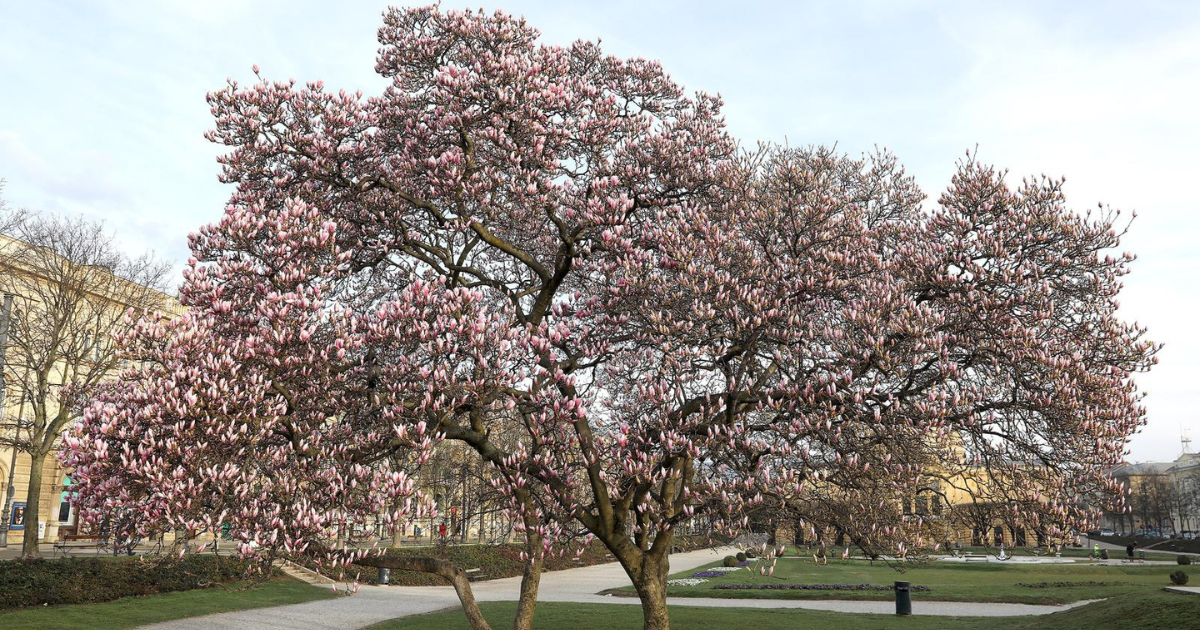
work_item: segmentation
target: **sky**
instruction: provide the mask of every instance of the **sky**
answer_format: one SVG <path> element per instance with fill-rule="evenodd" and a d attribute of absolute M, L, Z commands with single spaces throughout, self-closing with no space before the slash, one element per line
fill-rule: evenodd
<path fill-rule="evenodd" d="M 970 3 L 915 0 L 830 2 L 507 1 L 482 7 L 525 16 L 549 44 L 599 38 L 608 54 L 656 59 L 689 90 L 722 94 L 729 130 L 744 143 L 834 144 L 852 156 L 881 147 L 893 151 L 934 201 L 969 150 L 981 161 L 1008 169 L 1014 185 L 1027 176 L 1065 177 L 1068 205 L 1082 213 L 1102 202 L 1135 218 L 1121 248 L 1139 255 L 1121 295 L 1123 316 L 1149 327 L 1151 339 L 1165 344 L 1156 367 L 1136 380 L 1147 395 L 1148 424 L 1130 443 L 1130 461 L 1170 461 L 1181 453 L 1181 435 L 1188 431 L 1200 451 L 1200 339 L 1194 323 L 1200 310 L 1200 214 L 1193 186 L 1200 178 L 1200 2 L 1069 2 Z M 0 173 L 9 205 L 103 220 L 130 254 L 152 249 L 181 266 L 188 256 L 187 234 L 219 218 L 231 190 L 217 181 L 219 149 L 202 138 L 213 122 L 204 97 L 231 78 L 250 84 L 255 63 L 269 79 L 323 80 L 328 88 L 378 93 L 385 82 L 374 73 L 375 35 L 388 2 L 346 0 L 58 1 L 0 0 Z M 478 8 L 482 5 L 446 1 L 442 8 Z"/>

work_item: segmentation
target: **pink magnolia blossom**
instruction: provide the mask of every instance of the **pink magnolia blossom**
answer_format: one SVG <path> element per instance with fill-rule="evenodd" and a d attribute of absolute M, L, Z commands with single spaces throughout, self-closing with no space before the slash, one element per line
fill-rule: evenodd
<path fill-rule="evenodd" d="M 542 557 L 579 535 L 595 536 L 623 564 L 643 601 L 646 628 L 666 628 L 667 553 L 678 533 L 699 522 L 734 533 L 758 510 L 782 510 L 814 533 L 834 527 L 867 551 L 895 549 L 919 537 L 922 523 L 902 518 L 899 501 L 929 481 L 988 471 L 992 498 L 1014 502 L 1029 525 L 1060 534 L 1092 514 L 1082 499 L 1116 490 L 1103 476 L 1145 416 L 1131 374 L 1149 368 L 1155 348 L 1139 328 L 1116 318 L 1116 297 L 1132 256 L 1112 254 L 1120 236 L 1108 211 L 1082 217 L 1066 209 L 1059 181 L 1032 181 L 1013 191 L 1001 174 L 967 160 L 933 209 L 890 154 L 852 160 L 828 150 L 769 147 L 744 155 L 725 131 L 717 97 L 685 94 L 655 62 L 606 57 L 595 42 L 547 47 L 525 22 L 507 16 L 426 8 L 388 11 L 376 70 L 391 83 L 377 96 L 328 91 L 318 82 L 233 82 L 208 97 L 217 123 L 209 138 L 225 147 L 221 179 L 237 186 L 222 219 L 191 237 L 193 255 L 181 294 L 190 314 L 174 320 L 143 320 L 123 343 L 134 365 L 119 386 L 95 401 L 68 444 L 86 505 L 97 511 L 137 505 L 141 530 L 167 526 L 197 531 L 228 524 L 236 539 L 283 553 L 328 553 L 359 524 L 395 525 L 422 512 L 409 473 L 446 439 L 467 444 L 490 466 L 526 542 L 533 595 Z"/>

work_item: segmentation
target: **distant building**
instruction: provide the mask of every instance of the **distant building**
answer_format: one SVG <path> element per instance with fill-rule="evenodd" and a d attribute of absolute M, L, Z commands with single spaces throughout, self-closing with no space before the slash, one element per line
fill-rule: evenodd
<path fill-rule="evenodd" d="M 76 512 L 69 500 L 70 478 L 53 453 L 45 457 L 41 466 L 40 503 L 37 515 L 29 512 L 27 490 L 32 472 L 29 452 L 12 448 L 13 442 L 27 443 L 36 420 L 43 423 L 59 414 L 56 394 L 42 396 L 38 406 L 31 401 L 33 391 L 61 388 L 65 382 L 104 380 L 115 376 L 119 366 L 113 362 L 113 341 L 107 337 L 128 308 L 153 304 L 159 312 L 182 313 L 181 304 L 173 297 L 114 276 L 109 269 L 92 265 L 76 265 L 46 250 L 0 234 L 0 295 L 7 296 L 8 312 L 0 316 L 8 327 L 8 342 L 3 349 L 4 388 L 0 402 L 0 504 L 5 502 L 11 487 L 12 499 L 7 508 L 8 546 L 20 546 L 27 535 L 38 535 L 43 542 L 55 539 L 62 530 L 70 531 L 77 526 Z M 76 329 L 55 331 L 51 335 L 39 329 L 43 310 L 76 308 L 79 315 L 53 317 L 54 322 L 75 322 Z M 63 277 L 79 284 L 68 289 L 80 300 L 72 304 L 45 304 L 48 295 L 64 295 L 52 289 Z M 52 343 L 62 343 L 61 351 L 47 352 L 46 347 Z M 50 367 L 46 370 L 35 369 L 44 362 Z M 46 336 L 31 340 L 37 334 Z"/>
<path fill-rule="evenodd" d="M 1185 532 L 1193 533 L 1200 528 L 1200 454 L 1185 453 L 1172 462 L 1149 462 L 1122 464 L 1108 474 L 1128 490 L 1127 512 L 1119 513 L 1106 513 L 1102 524 L 1118 533 L 1164 537 Z"/>

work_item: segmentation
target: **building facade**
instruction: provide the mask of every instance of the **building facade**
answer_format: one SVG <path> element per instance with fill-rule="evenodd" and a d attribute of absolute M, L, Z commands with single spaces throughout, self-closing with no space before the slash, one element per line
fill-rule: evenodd
<path fill-rule="evenodd" d="M 69 499 L 70 476 L 58 463 L 57 448 L 62 435 L 75 422 L 87 391 L 119 373 L 123 364 L 114 338 L 128 327 L 127 314 L 145 312 L 182 313 L 178 300 L 157 289 L 135 282 L 137 278 L 164 279 L 167 266 L 142 267 L 117 252 L 98 226 L 81 221 L 49 219 L 33 224 L 29 233 L 50 245 L 37 245 L 0 234 L 0 379 L 0 498 L 3 502 L 0 534 L 6 533 L 8 546 L 22 545 L 30 536 L 48 542 L 80 525 Z M 37 487 L 36 497 L 29 496 L 31 482 Z"/>

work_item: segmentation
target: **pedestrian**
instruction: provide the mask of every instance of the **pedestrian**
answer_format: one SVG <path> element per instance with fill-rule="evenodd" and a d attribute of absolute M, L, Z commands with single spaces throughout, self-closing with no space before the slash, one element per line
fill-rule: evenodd
<path fill-rule="evenodd" d="M 1126 551 L 1128 559 L 1133 559 L 1135 550 L 1137 546 L 1135 542 L 1130 542 L 1126 547 Z"/>
<path fill-rule="evenodd" d="M 439 534 L 442 539 L 445 539 L 447 530 L 445 522 L 441 522 L 439 526 Z"/>

